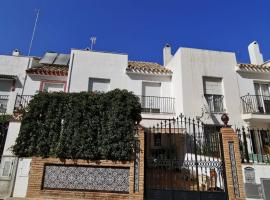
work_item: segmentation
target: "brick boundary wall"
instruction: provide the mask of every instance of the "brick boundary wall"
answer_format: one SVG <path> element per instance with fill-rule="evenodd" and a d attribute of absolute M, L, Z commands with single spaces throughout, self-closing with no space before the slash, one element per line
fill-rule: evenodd
<path fill-rule="evenodd" d="M 229 199 L 230 200 L 243 200 L 245 199 L 244 190 L 243 176 L 242 174 L 241 159 L 239 145 L 239 140 L 237 135 L 232 128 L 222 128 L 221 131 L 223 146 L 224 157 L 227 183 L 227 191 Z M 229 146 L 230 141 L 231 143 L 232 141 L 234 148 L 234 155 L 236 163 L 236 169 L 238 185 L 240 196 L 238 197 L 235 196 L 234 191 L 233 174 L 231 168 L 232 168 L 231 161 Z"/>
<path fill-rule="evenodd" d="M 34 199 L 41 200 L 45 199 L 47 200 L 51 199 L 55 200 L 66 199 L 80 199 L 103 200 L 127 200 L 143 200 L 144 196 L 144 132 L 143 128 L 139 128 L 138 133 L 138 138 L 140 142 L 140 147 L 139 170 L 139 191 L 137 192 L 134 191 L 134 161 L 126 161 L 128 162 L 102 160 L 98 161 L 80 160 L 72 160 L 68 159 L 64 160 L 61 160 L 57 158 L 47 158 L 33 157 L 32 160 L 29 178 L 27 193 L 27 199 Z M 90 166 L 109 167 L 107 166 L 116 167 L 129 167 L 130 171 L 129 180 L 129 193 L 126 194 L 122 193 L 99 192 L 83 191 L 76 191 L 42 189 L 43 175 L 45 164 L 70 164 L 80 166 Z"/>

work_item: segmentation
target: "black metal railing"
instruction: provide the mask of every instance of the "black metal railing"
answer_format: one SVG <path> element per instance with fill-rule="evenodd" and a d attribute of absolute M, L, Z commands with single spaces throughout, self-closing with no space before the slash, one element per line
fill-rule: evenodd
<path fill-rule="evenodd" d="M 16 110 L 20 110 L 25 109 L 30 101 L 32 100 L 33 96 L 34 95 L 18 95 L 17 94 L 15 103 L 14 108 L 15 112 Z"/>
<path fill-rule="evenodd" d="M 6 113 L 8 101 L 9 100 L 9 96 L 7 95 L 0 95 L 0 113 Z"/>
<path fill-rule="evenodd" d="M 270 114 L 270 96 L 256 95 L 245 95 L 247 96 L 242 96 L 241 99 L 243 109 L 243 113 L 249 113 L 266 114 Z"/>
<path fill-rule="evenodd" d="M 190 191 L 197 192 L 220 192 L 225 195 L 224 165 L 223 165 L 224 161 L 220 131 L 214 126 L 206 126 L 201 122 L 181 115 L 175 118 L 162 121 L 155 126 L 148 128 L 145 137 L 145 167 L 146 197 L 152 197 L 157 190 L 163 194 L 164 194 L 163 199 L 167 199 L 165 193 L 168 191 L 179 191 L 186 192 Z"/>
<path fill-rule="evenodd" d="M 145 113 L 166 113 L 171 114 L 175 113 L 175 99 L 170 97 L 166 97 L 148 96 L 137 96 L 139 97 L 142 108 L 142 112 Z"/>
<path fill-rule="evenodd" d="M 270 165 L 270 133 L 268 129 L 252 129 L 241 127 L 243 128 L 237 128 L 236 131 L 238 135 L 239 139 L 239 144 L 242 162 L 243 163 L 269 163 Z"/>
<path fill-rule="evenodd" d="M 209 112 L 217 113 L 224 112 L 224 106 L 223 102 L 224 96 L 222 95 L 208 94 L 206 94 L 204 95 L 207 102 L 209 108 Z"/>

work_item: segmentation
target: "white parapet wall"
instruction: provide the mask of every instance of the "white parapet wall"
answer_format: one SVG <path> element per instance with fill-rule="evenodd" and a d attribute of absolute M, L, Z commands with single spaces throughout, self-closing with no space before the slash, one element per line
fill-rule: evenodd
<path fill-rule="evenodd" d="M 19 121 L 11 121 L 9 124 L 8 132 L 7 135 L 4 149 L 3 154 L 5 156 L 12 156 L 14 155 L 12 151 L 12 146 L 14 145 L 19 133 L 21 125 L 21 122 Z"/>
<path fill-rule="evenodd" d="M 16 176 L 15 184 L 14 184 L 13 197 L 26 197 L 27 190 L 28 184 L 29 175 L 31 164 L 32 159 L 30 158 L 20 158 L 18 164 Z"/>

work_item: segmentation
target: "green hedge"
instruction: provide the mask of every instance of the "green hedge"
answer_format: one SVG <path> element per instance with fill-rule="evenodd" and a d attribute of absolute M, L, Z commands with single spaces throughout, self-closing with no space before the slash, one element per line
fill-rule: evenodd
<path fill-rule="evenodd" d="M 23 116 L 21 128 L 19 135 L 13 148 L 15 155 L 22 157 L 40 156 L 45 157 L 53 157 L 75 159 L 88 159 L 97 160 L 101 159 L 118 160 L 130 160 L 132 154 L 134 142 L 134 132 L 135 126 L 141 121 L 141 107 L 138 98 L 129 91 L 116 89 L 107 93 L 90 93 L 86 92 L 78 93 L 41 93 L 35 96 L 33 100 L 29 103 L 28 111 Z"/>

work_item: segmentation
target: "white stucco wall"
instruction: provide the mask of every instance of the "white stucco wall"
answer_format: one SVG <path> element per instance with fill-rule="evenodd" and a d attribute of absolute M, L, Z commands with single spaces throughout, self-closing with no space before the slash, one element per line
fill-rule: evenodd
<path fill-rule="evenodd" d="M 157 82 L 161 83 L 161 96 L 171 97 L 170 88 L 170 78 L 165 76 L 151 75 L 134 74 L 130 74 L 126 73 L 126 69 L 128 64 L 128 55 L 124 54 L 108 53 L 102 52 L 98 52 L 79 50 L 71 50 L 71 58 L 69 70 L 68 85 L 68 90 L 71 92 L 88 91 L 89 78 L 99 78 L 110 79 L 110 85 L 109 89 L 112 90 L 118 88 L 122 89 L 126 89 L 132 92 L 137 95 L 142 95 L 142 82 Z"/>
<path fill-rule="evenodd" d="M 30 158 L 20 158 L 18 162 L 18 165 L 17 169 L 16 176 L 13 193 L 13 197 L 19 197 L 21 198 L 26 197 L 27 189 L 28 185 L 29 175 L 31 164 L 32 159 Z"/>
<path fill-rule="evenodd" d="M 222 78 L 224 101 L 224 106 L 230 118 L 230 124 L 235 125 L 241 125 L 242 123 L 241 114 L 240 97 L 235 70 L 236 63 L 237 65 L 235 54 L 230 52 L 224 52 L 185 48 L 180 48 L 176 53 L 171 61 L 168 65 L 173 71 L 172 86 L 174 89 L 174 94 L 176 98 L 176 104 L 183 105 L 178 107 L 177 111 L 183 113 L 188 116 L 193 117 L 202 115 L 202 109 L 205 102 L 204 98 L 203 77 L 213 77 Z M 202 119 L 205 123 L 213 124 L 215 120 L 211 120 L 206 113 Z M 220 122 L 220 114 L 215 116 L 217 121 Z"/>
<path fill-rule="evenodd" d="M 7 135 L 5 144 L 3 154 L 5 156 L 10 156 L 15 155 L 12 152 L 12 147 L 15 143 L 16 139 L 18 136 L 20 130 L 21 122 L 15 121 L 11 121 L 9 124 L 8 132 Z"/>
<path fill-rule="evenodd" d="M 171 93 L 172 95 L 175 99 L 175 103 L 176 115 L 178 115 L 183 112 L 184 109 L 183 100 L 185 98 L 183 95 L 183 86 L 182 77 L 181 58 L 181 53 L 179 48 L 178 50 L 172 58 L 171 60 L 166 67 L 172 71 L 173 72 L 171 84 Z"/>

